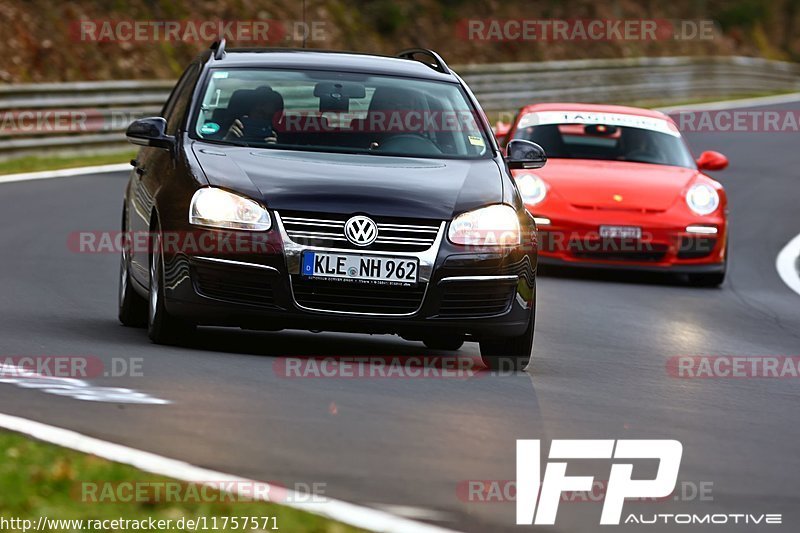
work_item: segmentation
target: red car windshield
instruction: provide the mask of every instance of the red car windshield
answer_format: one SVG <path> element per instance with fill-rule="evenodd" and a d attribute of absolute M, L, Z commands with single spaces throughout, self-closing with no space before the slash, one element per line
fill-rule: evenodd
<path fill-rule="evenodd" d="M 695 168 L 696 164 L 681 137 L 668 133 L 635 127 L 599 124 L 546 124 L 519 128 L 512 138 L 532 141 L 542 146 L 546 151 L 548 158 L 580 159 L 622 161 Z"/>

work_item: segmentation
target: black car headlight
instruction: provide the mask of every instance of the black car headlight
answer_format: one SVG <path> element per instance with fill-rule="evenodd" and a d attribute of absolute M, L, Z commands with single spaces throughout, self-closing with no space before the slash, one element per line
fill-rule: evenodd
<path fill-rule="evenodd" d="M 520 226 L 517 212 L 513 207 L 503 204 L 499 204 L 478 209 L 461 214 L 455 217 L 450 225 L 448 237 L 452 243 L 461 245 L 482 246 L 515 246 L 520 244 Z"/>
<path fill-rule="evenodd" d="M 254 200 L 217 188 L 209 187 L 197 190 L 191 199 L 189 220 L 191 224 L 209 227 L 255 231 L 265 231 L 270 229 L 272 225 L 271 217 L 266 209 Z"/>

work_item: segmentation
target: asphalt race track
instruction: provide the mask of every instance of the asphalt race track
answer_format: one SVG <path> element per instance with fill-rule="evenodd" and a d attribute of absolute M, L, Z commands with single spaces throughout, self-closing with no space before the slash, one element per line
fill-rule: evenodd
<path fill-rule="evenodd" d="M 0 188 L 0 355 L 92 355 L 110 363 L 112 358 L 142 358 L 142 376 L 91 378 L 92 385 L 133 389 L 171 403 L 158 405 L 84 401 L 0 382 L 0 412 L 25 417 L 232 474 L 284 484 L 324 483 L 326 496 L 390 511 L 455 530 L 482 532 L 535 529 L 514 526 L 514 503 L 469 501 L 463 488 L 468 480 L 514 480 L 516 438 L 678 439 L 685 447 L 679 479 L 690 484 L 713 483 L 713 501 L 627 503 L 623 513 L 783 513 L 783 526 L 763 526 L 766 531 L 800 531 L 799 381 L 795 379 L 677 379 L 666 372 L 668 358 L 680 355 L 800 355 L 800 298 L 782 283 L 773 264 L 780 248 L 800 231 L 798 171 L 800 156 L 796 133 L 688 133 L 693 151 L 718 150 L 731 157 L 731 168 L 716 175 L 728 189 L 732 216 L 731 266 L 722 289 L 699 289 L 667 276 L 604 273 L 566 272 L 540 278 L 534 368 L 515 375 L 478 374 L 469 379 L 284 378 L 276 370 L 285 357 L 308 355 L 416 355 L 436 353 L 396 337 L 293 332 L 256 333 L 233 330 L 201 330 L 190 347 L 165 347 L 151 344 L 143 330 L 121 327 L 116 318 L 118 255 L 75 253 L 67 245 L 71 232 L 118 230 L 125 174 L 120 173 L 2 184 Z M 556 531 L 597 531 L 600 503 L 561 503 Z M 628 531 L 700 530 L 692 527 L 619 527 Z M 477 345 L 466 344 L 459 355 L 477 355 Z M 738 530 L 729 526 L 708 527 L 710 531 Z M 592 471 L 601 480 L 605 466 Z"/>

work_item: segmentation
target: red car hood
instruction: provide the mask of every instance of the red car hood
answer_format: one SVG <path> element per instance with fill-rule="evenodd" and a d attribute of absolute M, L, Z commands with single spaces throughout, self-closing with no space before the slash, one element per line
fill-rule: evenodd
<path fill-rule="evenodd" d="M 571 204 L 582 207 L 647 210 L 666 210 L 679 198 L 681 193 L 692 180 L 699 174 L 698 170 L 681 167 L 628 162 L 560 159 L 550 159 L 544 168 L 536 171 L 548 184 L 553 192 Z"/>

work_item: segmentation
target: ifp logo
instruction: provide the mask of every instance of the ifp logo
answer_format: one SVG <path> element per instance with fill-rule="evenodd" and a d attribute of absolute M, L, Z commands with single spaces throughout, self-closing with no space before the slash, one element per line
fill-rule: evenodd
<path fill-rule="evenodd" d="M 658 498 L 670 496 L 676 485 L 683 449 L 682 444 L 675 440 L 553 440 L 550 449 L 549 460 L 542 480 L 540 469 L 541 446 L 539 440 L 521 440 L 517 441 L 517 472 L 516 523 L 520 525 L 554 525 L 562 492 L 568 491 L 591 491 L 595 478 L 588 476 L 566 476 L 567 460 L 590 459 L 658 459 L 659 465 L 655 479 L 644 480 L 632 479 L 633 463 L 615 463 L 611 465 L 604 504 L 600 521 L 600 525 L 619 525 L 625 498 Z"/>

